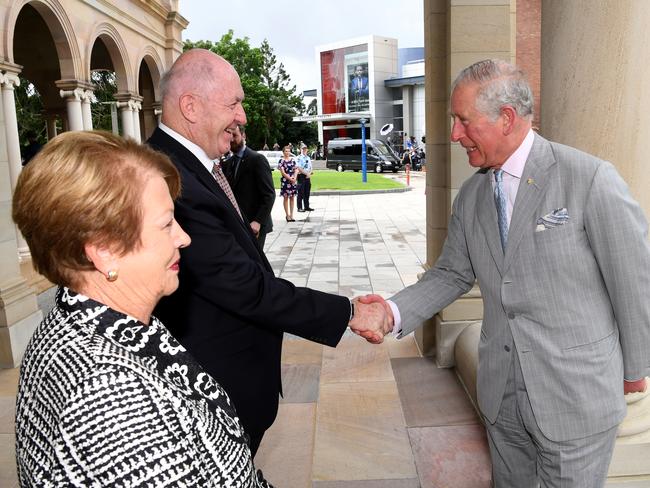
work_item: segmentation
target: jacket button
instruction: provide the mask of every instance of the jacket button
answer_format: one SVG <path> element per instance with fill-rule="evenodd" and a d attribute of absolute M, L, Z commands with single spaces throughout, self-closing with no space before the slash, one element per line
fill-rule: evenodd
<path fill-rule="evenodd" d="M 504 349 L 506 352 L 510 352 L 511 348 L 507 345 L 506 346 L 505 344 Z"/>
<path fill-rule="evenodd" d="M 507 314 L 508 319 L 513 319 L 515 318 L 515 314 L 511 312 L 509 314 L 508 312 L 508 316 Z"/>

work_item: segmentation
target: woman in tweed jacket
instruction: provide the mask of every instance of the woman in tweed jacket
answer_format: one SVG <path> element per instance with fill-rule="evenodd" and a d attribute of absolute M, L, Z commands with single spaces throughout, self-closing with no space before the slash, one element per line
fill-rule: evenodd
<path fill-rule="evenodd" d="M 151 313 L 158 300 L 178 288 L 179 248 L 189 245 L 189 238 L 173 219 L 173 198 L 179 194 L 181 180 L 167 156 L 104 132 L 69 132 L 51 141 L 21 174 L 14 196 L 13 217 L 29 244 L 35 268 L 59 287 L 55 306 L 33 335 L 22 362 L 16 413 L 16 453 L 21 486 L 270 487 L 253 465 L 246 437 L 226 392 L 202 369 Z"/>

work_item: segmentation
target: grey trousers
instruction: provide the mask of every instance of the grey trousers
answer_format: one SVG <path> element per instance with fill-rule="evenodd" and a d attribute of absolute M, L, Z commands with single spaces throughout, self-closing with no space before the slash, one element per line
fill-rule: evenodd
<path fill-rule="evenodd" d="M 546 438 L 537 425 L 525 386 L 516 349 L 513 348 L 513 355 L 504 396 L 497 419 L 493 425 L 485 421 L 492 463 L 493 487 L 498 488 L 596 488 L 604 486 L 615 443 L 617 427 L 588 437 L 560 442 L 556 442 Z"/>

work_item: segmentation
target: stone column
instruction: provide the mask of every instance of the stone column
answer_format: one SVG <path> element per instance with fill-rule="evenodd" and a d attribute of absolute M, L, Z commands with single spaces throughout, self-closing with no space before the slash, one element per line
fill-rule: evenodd
<path fill-rule="evenodd" d="M 92 130 L 92 123 L 90 113 L 89 97 L 92 97 L 93 84 L 87 82 L 78 80 L 59 80 L 54 83 L 60 90 L 60 95 L 66 102 L 67 124 L 64 120 L 64 130 L 68 130 L 72 131 L 79 130 Z M 83 109 L 81 104 L 88 99 L 88 104 L 87 109 Z M 83 111 L 87 110 L 87 114 Z"/>
<path fill-rule="evenodd" d="M 141 140 L 140 113 L 142 106 L 141 102 L 136 100 L 131 100 L 130 102 L 133 115 L 133 138 L 140 144 Z"/>
<path fill-rule="evenodd" d="M 81 99 L 82 107 L 82 112 L 83 126 L 84 130 L 93 130 L 92 118 L 91 107 L 91 103 L 93 96 L 93 90 L 85 90 Z"/>
<path fill-rule="evenodd" d="M 451 144 L 449 140 L 451 127 L 448 112 L 451 83 L 461 69 L 477 61 L 487 58 L 498 58 L 514 61 L 516 8 L 511 0 L 493 0 L 486 2 L 471 0 L 424 0 L 425 35 L 425 67 L 427 183 L 427 267 L 432 266 L 439 256 L 447 234 L 447 227 L 452 203 L 461 185 L 475 170 L 469 166 L 466 153 L 457 143 Z M 416 333 L 416 339 L 423 353 L 435 351 L 436 359 L 440 366 L 449 367 L 454 365 L 454 346 L 456 339 L 463 329 L 473 322 L 482 318 L 482 300 L 478 286 L 439 314 Z"/>
<path fill-rule="evenodd" d="M 9 73 L 4 66 L 0 66 L 0 72 L 2 76 L 2 89 L 3 95 L 0 99 L 0 368 L 9 368 L 18 366 L 31 335 L 42 318 L 33 289 L 28 286 L 20 271 L 20 265 L 18 256 L 17 233 L 11 218 L 11 204 L 13 184 L 17 178 L 15 162 L 9 160 L 7 148 L 15 151 L 17 130 L 13 87 L 17 84 L 14 77 L 18 71 Z M 18 159 L 18 170 L 20 170 L 20 159 Z M 9 114 L 9 121 L 4 117 Z"/>
<path fill-rule="evenodd" d="M 84 90 L 77 88 L 73 90 L 60 90 L 60 95 L 66 102 L 67 117 L 69 130 L 73 131 L 84 130 L 84 124 L 81 104 L 81 100 L 84 95 Z"/>
<path fill-rule="evenodd" d="M 156 102 L 156 104 L 154 104 L 154 115 L 156 118 L 157 125 L 160 125 L 162 113 L 161 102 Z"/>
<path fill-rule="evenodd" d="M 602 0 L 595 9 L 590 0 L 574 0 L 570 2 L 542 0 L 541 89 L 542 95 L 541 132 L 544 137 L 578 148 L 612 162 L 630 187 L 632 193 L 644 209 L 646 217 L 650 217 L 650 174 L 647 170 L 647 142 L 650 138 L 650 93 L 646 87 L 650 86 L 650 68 L 645 62 L 650 36 L 646 21 L 650 16 L 650 2 L 639 1 L 621 2 L 614 0 Z M 632 486 L 645 486 L 650 479 L 650 404 L 646 394 L 627 395 L 628 414 L 621 425 L 610 469 L 608 483 L 613 484 L 623 479 Z"/>
<path fill-rule="evenodd" d="M 131 102 L 131 94 L 119 94 L 114 97 L 117 99 L 116 105 L 119 110 L 122 123 L 122 136 L 125 137 L 135 138 L 134 129 L 133 106 Z"/>
<path fill-rule="evenodd" d="M 0 84 L 2 88 L 3 112 L 3 117 L 5 121 L 5 141 L 9 166 L 9 176 L 11 190 L 12 194 L 22 170 L 22 160 L 20 152 L 20 144 L 14 93 L 14 87 L 19 86 L 20 82 L 17 72 L 3 71 L 0 75 Z M 16 240 L 18 256 L 22 260 L 30 258 L 29 250 L 26 242 L 20 233 L 16 232 Z"/>
<path fill-rule="evenodd" d="M 413 135 L 411 127 L 412 113 L 412 98 L 413 88 L 410 84 L 402 87 L 403 119 L 403 130 L 409 137 Z"/>
<path fill-rule="evenodd" d="M 57 136 L 56 120 L 57 114 L 47 110 L 44 114 L 44 118 L 46 119 L 47 135 L 48 140 L 52 139 Z"/>

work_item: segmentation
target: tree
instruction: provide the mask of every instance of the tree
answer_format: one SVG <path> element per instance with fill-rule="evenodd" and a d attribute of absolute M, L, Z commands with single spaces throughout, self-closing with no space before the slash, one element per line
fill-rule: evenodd
<path fill-rule="evenodd" d="M 264 40 L 260 47 L 251 47 L 248 38 L 236 39 L 231 29 L 218 42 L 185 40 L 184 49 L 201 48 L 215 52 L 231 63 L 240 76 L 245 98 L 243 104 L 247 117 L 247 142 L 253 148 L 260 148 L 265 144 L 271 146 L 276 142 L 284 142 L 302 140 L 306 142 L 317 139 L 317 133 L 313 126 L 307 127 L 305 137 L 294 139 L 296 130 L 293 126 L 292 118 L 305 111 L 302 95 L 296 93 L 296 87 L 290 85 L 290 77 L 282 63 L 278 61 L 268 41 Z"/>
<path fill-rule="evenodd" d="M 91 104 L 91 109 L 93 128 L 97 130 L 101 130 L 112 131 L 112 126 L 111 109 L 107 102 L 115 102 L 114 96 L 117 91 L 116 78 L 115 72 L 106 70 L 92 70 L 91 77 L 94 87 L 93 95 L 95 100 Z"/>
<path fill-rule="evenodd" d="M 47 135 L 45 122 L 42 115 L 43 109 L 43 105 L 40 94 L 34 85 L 27 79 L 20 77 L 20 85 L 16 87 L 14 92 L 19 135 L 21 146 L 28 145 L 28 139 L 32 138 L 41 144 L 47 143 Z"/>

